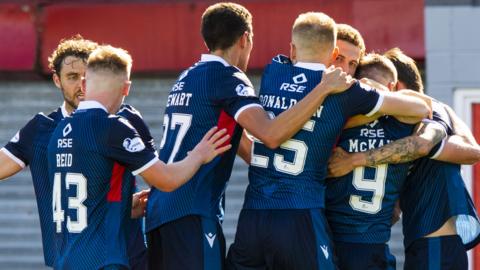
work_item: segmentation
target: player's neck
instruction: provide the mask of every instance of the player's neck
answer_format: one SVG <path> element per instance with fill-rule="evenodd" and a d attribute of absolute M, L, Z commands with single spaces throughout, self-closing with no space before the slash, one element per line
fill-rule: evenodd
<path fill-rule="evenodd" d="M 211 54 L 222 58 L 230 65 L 234 66 L 238 66 L 239 61 L 240 57 L 240 54 L 234 50 L 230 49 L 228 50 L 218 50 L 211 52 Z"/>
<path fill-rule="evenodd" d="M 115 114 L 118 110 L 120 106 L 120 104 L 116 98 L 112 98 L 112 96 L 110 95 L 104 95 L 98 94 L 100 95 L 92 95 L 88 96 L 88 94 L 85 98 L 85 101 L 96 101 L 103 105 L 107 110 L 109 114 Z"/>
<path fill-rule="evenodd" d="M 329 59 L 328 57 L 325 57 L 321 55 L 313 55 L 307 54 L 303 55 L 298 53 L 295 59 L 295 62 L 316 63 L 325 64 L 323 65 L 328 65 Z"/>

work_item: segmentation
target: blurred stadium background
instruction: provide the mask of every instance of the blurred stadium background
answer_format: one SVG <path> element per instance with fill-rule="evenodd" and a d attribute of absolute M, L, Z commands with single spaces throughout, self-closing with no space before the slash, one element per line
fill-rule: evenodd
<path fill-rule="evenodd" d="M 33 0 L 1 0 L 0 8 L 0 144 L 4 144 L 38 111 L 50 112 L 61 104 L 61 95 L 51 82 L 46 59 L 61 39 L 79 33 L 92 40 L 125 48 L 132 54 L 134 61 L 133 90 L 126 101 L 142 112 L 156 140 L 160 141 L 165 98 L 179 71 L 191 65 L 205 49 L 199 33 L 200 16 L 206 7 L 216 1 L 192 0 L 140 0 L 134 1 L 96 0 L 73 1 Z M 361 32 L 365 39 L 368 51 L 382 52 L 392 47 L 399 47 L 416 60 L 424 72 L 427 92 L 443 102 L 451 105 L 472 128 L 480 140 L 480 0 L 243 0 L 238 2 L 246 6 L 254 16 L 254 45 L 248 73 L 258 88 L 262 69 L 276 53 L 288 54 L 291 25 L 298 14 L 307 11 L 323 11 L 339 22 L 351 24 Z M 0 269 L 42 269 L 43 260 L 37 210 L 29 170 L 23 172 L 0 184 Z M 238 215 L 247 181 L 247 166 L 237 159 L 227 191 L 224 231 L 229 245 L 233 239 Z M 476 201 L 480 206 L 480 184 L 474 184 L 480 180 L 480 166 L 464 168 L 465 180 Z M 397 258 L 398 270 L 403 268 L 403 250 L 401 228 L 397 224 L 392 235 L 391 248 Z M 471 269 L 480 270 L 480 248 L 471 255 Z"/>

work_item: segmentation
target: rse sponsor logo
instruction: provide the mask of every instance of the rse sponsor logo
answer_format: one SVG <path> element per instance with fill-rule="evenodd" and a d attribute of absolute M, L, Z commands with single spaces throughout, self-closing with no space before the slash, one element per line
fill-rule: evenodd
<path fill-rule="evenodd" d="M 67 136 L 72 130 L 71 124 L 69 124 L 71 123 L 67 124 L 63 130 L 63 137 Z"/>
<path fill-rule="evenodd" d="M 241 96 L 254 96 L 255 94 L 254 89 L 252 87 L 244 85 L 245 84 L 238 84 L 235 89 L 238 95 Z"/>
<path fill-rule="evenodd" d="M 295 84 L 307 83 L 306 82 L 308 81 L 305 74 L 304 73 L 300 73 L 302 74 L 297 75 L 292 78 Z"/>
<path fill-rule="evenodd" d="M 21 133 L 17 132 L 14 137 L 11 138 L 10 142 L 15 143 L 19 142 L 20 138 L 20 134 Z"/>
<path fill-rule="evenodd" d="M 286 91 L 290 92 L 303 93 L 303 92 L 306 88 L 305 86 L 301 86 L 296 84 L 282 83 L 281 87 L 280 85 L 280 90 Z"/>
<path fill-rule="evenodd" d="M 123 146 L 125 149 L 126 150 L 130 152 L 139 152 L 146 148 L 143 142 L 139 137 L 132 138 L 134 139 L 126 138 L 123 142 Z"/>

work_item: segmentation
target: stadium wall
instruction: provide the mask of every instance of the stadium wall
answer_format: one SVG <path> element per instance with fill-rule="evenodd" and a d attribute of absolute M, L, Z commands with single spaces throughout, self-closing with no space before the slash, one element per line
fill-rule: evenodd
<path fill-rule="evenodd" d="M 104 43 L 109 43 L 125 48 L 134 56 L 134 72 L 160 72 L 177 71 L 185 68 L 198 59 L 199 54 L 206 51 L 200 36 L 200 18 L 204 10 L 212 1 L 201 0 L 196 1 L 65 1 L 30 0 L 32 1 L 3 1 L 0 7 L 0 71 L 33 71 L 39 73 L 48 73 L 47 58 L 60 39 L 79 33 L 85 37 Z M 410 0 L 407 8 L 403 0 L 380 1 L 376 0 L 305 0 L 301 1 L 285 0 L 244 0 L 236 2 L 244 4 L 254 16 L 254 49 L 251 56 L 250 69 L 262 69 L 274 55 L 280 53 L 289 54 L 289 46 L 291 25 L 299 13 L 310 11 L 321 11 L 330 15 L 338 22 L 348 23 L 358 28 L 365 38 L 368 50 L 383 51 L 397 45 L 416 59 L 424 60 L 424 53 L 423 0 Z"/>
<path fill-rule="evenodd" d="M 480 141 L 480 46 L 480 37 L 478 27 L 480 23 L 480 1 L 476 0 L 427 0 L 425 9 L 426 61 L 427 93 L 452 106 L 459 115 L 474 131 L 477 141 Z M 463 173 L 466 184 L 473 197 L 478 211 L 480 203 L 480 164 L 473 166 L 464 166 Z M 478 246 L 470 255 L 471 265 L 470 269 L 480 270 L 480 250 Z"/>

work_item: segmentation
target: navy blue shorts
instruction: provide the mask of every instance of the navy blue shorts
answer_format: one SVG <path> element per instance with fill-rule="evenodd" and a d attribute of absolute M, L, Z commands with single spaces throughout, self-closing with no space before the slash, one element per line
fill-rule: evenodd
<path fill-rule="evenodd" d="M 328 225 L 325 218 L 323 210 L 317 209 L 260 210 L 243 209 L 240 215 L 235 240 L 228 252 L 226 269 L 250 269 L 301 270 L 320 269 L 324 270 L 335 269 L 334 258 Z"/>
<path fill-rule="evenodd" d="M 405 269 L 412 270 L 468 270 L 468 260 L 466 250 L 459 235 L 454 236 L 446 236 L 426 238 L 421 238 L 414 241 L 407 249 L 405 253 Z"/>
<path fill-rule="evenodd" d="M 389 251 L 388 245 L 384 244 L 358 243 L 335 242 L 334 245 L 337 258 L 337 264 L 339 269 L 346 270 L 391 270 L 396 269 L 396 261 L 394 256 Z"/>
<path fill-rule="evenodd" d="M 148 269 L 151 270 L 159 269 L 164 270 L 220 270 L 224 269 L 225 255 L 225 239 L 220 225 L 217 221 L 199 216 L 190 215 L 165 224 L 147 233 L 148 252 Z"/>

